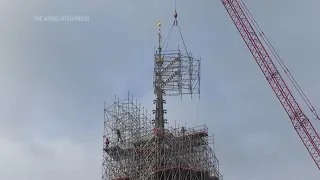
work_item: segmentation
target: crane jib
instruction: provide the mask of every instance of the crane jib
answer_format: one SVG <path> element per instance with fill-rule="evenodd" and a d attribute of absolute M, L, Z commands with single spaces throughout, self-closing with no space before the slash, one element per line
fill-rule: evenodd
<path fill-rule="evenodd" d="M 221 0 L 228 13 L 238 30 L 240 34 L 260 68 L 270 85 L 277 97 L 287 113 L 290 118 L 294 128 L 305 146 L 316 164 L 320 171 L 320 138 L 317 132 L 307 116 L 305 114 L 293 95 L 290 90 L 286 83 L 277 69 L 266 48 L 260 39 L 252 24 L 251 25 L 252 20 L 247 16 L 246 12 L 243 8 L 243 4 L 237 0 Z"/>

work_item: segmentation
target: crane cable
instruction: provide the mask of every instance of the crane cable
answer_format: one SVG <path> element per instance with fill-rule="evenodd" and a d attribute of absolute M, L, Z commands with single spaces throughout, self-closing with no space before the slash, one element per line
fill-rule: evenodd
<path fill-rule="evenodd" d="M 174 21 L 164 42 L 163 41 L 162 50 L 163 48 L 165 52 L 166 51 L 168 46 L 169 41 L 171 37 L 174 27 L 175 26 L 177 26 L 179 31 L 180 36 L 185 50 L 187 55 L 188 59 L 191 60 L 191 58 L 186 46 L 186 44 L 183 37 L 180 26 L 179 26 L 177 18 L 178 17 L 177 8 L 177 3 L 176 1 L 178 0 L 175 0 L 175 6 L 174 17 Z M 196 107 L 197 105 L 196 109 L 197 109 L 196 115 L 196 119 L 198 120 L 199 114 L 199 109 L 200 95 L 199 97 Z"/>
<path fill-rule="evenodd" d="M 178 17 L 176 5 L 176 0 L 175 1 L 175 8 L 174 19 L 175 17 L 174 24 L 172 25 L 176 25 L 178 28 L 181 39 L 189 61 L 191 61 L 191 58 L 186 46 L 186 44 L 183 37 L 180 26 L 179 25 L 177 18 Z M 196 121 L 198 121 L 199 115 L 199 109 L 200 95 L 196 106 Z"/>
<path fill-rule="evenodd" d="M 290 71 L 281 58 L 269 40 L 264 33 L 261 28 L 256 21 L 253 16 L 250 12 L 245 4 L 242 0 L 239 0 L 240 3 L 239 4 L 244 8 L 242 8 L 247 16 L 248 16 L 254 27 L 255 27 L 259 34 L 262 38 L 263 42 L 265 42 L 265 43 L 283 70 L 291 82 L 310 110 L 314 115 L 316 119 L 320 120 L 320 118 L 315 109 L 306 95 L 298 83 L 293 76 Z"/>
<path fill-rule="evenodd" d="M 172 34 L 173 29 L 174 25 L 172 25 L 166 38 L 162 46 L 162 50 L 164 46 L 165 47 L 164 50 L 165 52 L 167 49 L 167 47 Z"/>

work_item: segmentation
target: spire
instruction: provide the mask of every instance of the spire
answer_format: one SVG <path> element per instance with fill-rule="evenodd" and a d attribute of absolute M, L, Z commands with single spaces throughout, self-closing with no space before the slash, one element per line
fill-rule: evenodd
<path fill-rule="evenodd" d="M 161 21 L 159 21 L 157 22 L 158 28 L 158 39 L 159 37 L 158 44 L 159 42 L 158 48 L 160 51 L 161 47 L 161 37 L 162 39 L 161 34 Z"/>
<path fill-rule="evenodd" d="M 161 71 L 163 68 L 164 59 L 163 59 L 162 55 L 161 38 L 162 40 L 161 31 L 161 21 L 158 21 L 157 26 L 158 24 L 158 39 L 159 37 L 158 44 L 158 52 L 156 53 L 155 72 L 155 84 L 154 82 L 155 88 L 156 99 L 154 102 L 156 105 L 156 110 L 154 111 L 155 117 L 155 127 L 163 130 L 164 128 L 164 122 L 165 124 L 164 115 L 165 111 L 163 107 L 164 102 L 163 97 L 164 90 L 163 90 L 162 86 L 163 80 L 162 76 Z"/>

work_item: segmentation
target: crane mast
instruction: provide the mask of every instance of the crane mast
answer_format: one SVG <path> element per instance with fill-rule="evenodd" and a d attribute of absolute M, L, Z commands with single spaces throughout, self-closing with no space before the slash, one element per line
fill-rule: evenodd
<path fill-rule="evenodd" d="M 253 56 L 267 80 L 280 102 L 291 120 L 293 126 L 295 130 L 301 139 L 317 166 L 320 171 L 320 138 L 317 132 L 309 119 L 304 112 L 291 92 L 285 81 L 282 77 L 265 47 L 263 43 L 260 39 L 251 22 L 252 22 L 249 16 L 247 15 L 243 5 L 239 0 L 221 0 L 228 13 Z"/>

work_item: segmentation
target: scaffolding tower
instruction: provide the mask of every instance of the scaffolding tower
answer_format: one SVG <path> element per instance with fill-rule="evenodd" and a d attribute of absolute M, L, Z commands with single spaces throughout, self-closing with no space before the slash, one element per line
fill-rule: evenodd
<path fill-rule="evenodd" d="M 133 97 L 128 94 L 128 98 L 124 100 L 115 99 L 114 103 L 104 109 L 104 119 L 103 170 L 102 179 L 105 180 L 222 180 L 222 176 L 219 172 L 219 164 L 214 152 L 214 141 L 213 136 L 208 136 L 208 127 L 202 126 L 191 128 L 175 126 L 176 127 L 168 127 L 164 115 L 166 111 L 164 108 L 165 101 L 163 96 L 181 96 L 185 94 L 200 94 L 200 59 L 196 59 L 188 52 L 183 40 L 177 20 L 176 10 L 174 15 L 175 19 L 171 28 L 178 27 L 183 42 L 185 53 L 178 48 L 175 50 L 167 50 L 162 46 L 161 27 L 161 22 L 158 22 L 158 33 L 159 43 L 154 55 L 154 92 L 156 99 L 153 101 L 156 107 L 153 111 L 154 117 L 149 116 L 147 112 Z"/>
<path fill-rule="evenodd" d="M 103 170 L 102 179 L 105 180 L 195 180 L 215 180 L 222 179 L 219 169 L 219 163 L 214 152 L 214 137 L 208 135 L 208 129 L 205 125 L 191 128 L 175 126 L 176 127 L 166 127 L 164 131 L 154 128 L 150 117 L 147 112 L 138 102 L 128 95 L 128 99 L 122 100 L 116 99 L 114 103 L 107 107 L 105 107 L 103 155 Z M 104 140 L 107 136 L 110 143 L 107 147 Z M 117 128 L 122 134 L 119 138 L 116 132 Z"/>

